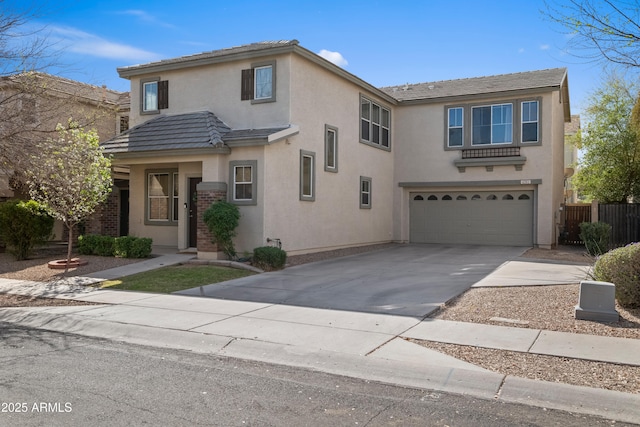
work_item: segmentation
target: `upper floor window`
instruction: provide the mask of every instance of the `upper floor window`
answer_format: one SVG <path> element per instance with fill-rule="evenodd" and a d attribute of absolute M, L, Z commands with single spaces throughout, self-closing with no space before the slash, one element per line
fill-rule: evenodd
<path fill-rule="evenodd" d="M 162 81 L 157 79 L 141 81 L 142 87 L 141 93 L 142 97 L 142 113 L 157 113 L 160 109 L 164 109 L 168 108 L 168 81 Z"/>
<path fill-rule="evenodd" d="M 457 107 L 455 108 L 449 108 L 448 113 L 448 147 L 459 147 L 463 146 L 464 127 L 463 124 L 463 107 Z"/>
<path fill-rule="evenodd" d="M 368 143 L 382 148 L 389 149 L 390 145 L 391 114 L 390 110 L 372 101 L 365 97 L 361 97 L 360 111 L 361 121 L 361 130 L 360 134 L 361 142 Z"/>
<path fill-rule="evenodd" d="M 525 102 L 522 102 L 521 106 L 522 114 L 522 142 L 530 143 L 531 142 L 538 142 L 538 135 L 539 131 L 538 126 L 538 101 L 529 101 Z"/>
<path fill-rule="evenodd" d="M 505 149 L 526 144 L 535 145 L 542 144 L 542 128 L 541 97 L 531 97 L 533 98 L 507 99 L 501 102 L 480 104 L 465 103 L 444 106 L 444 139 L 444 146 L 446 150 L 471 149 Z M 519 155 L 517 154 L 501 154 L 505 156 Z"/>
<path fill-rule="evenodd" d="M 276 100 L 275 93 L 276 86 L 275 83 L 275 61 L 269 61 L 255 64 L 249 69 L 242 70 L 241 77 L 241 100 L 250 100 L 254 103 L 265 102 L 272 102 Z"/>
<path fill-rule="evenodd" d="M 472 107 L 472 145 L 501 144 L 508 144 L 512 142 L 513 126 L 513 116 L 512 112 L 513 108 L 512 104 L 495 105 L 476 107 Z"/>
<path fill-rule="evenodd" d="M 239 205 L 255 205 L 257 202 L 257 178 L 256 174 L 257 166 L 257 161 L 253 160 L 249 161 L 230 161 L 230 181 L 232 184 L 230 202 Z"/>
<path fill-rule="evenodd" d="M 338 172 L 338 129 L 329 125 L 325 125 L 325 171 L 332 172 Z"/>

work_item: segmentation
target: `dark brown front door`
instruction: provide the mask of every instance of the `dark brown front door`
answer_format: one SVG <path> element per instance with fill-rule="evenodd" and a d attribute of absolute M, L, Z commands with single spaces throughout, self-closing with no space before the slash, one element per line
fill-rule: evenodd
<path fill-rule="evenodd" d="M 189 247 L 197 248 L 197 229 L 198 221 L 197 198 L 197 185 L 202 182 L 202 178 L 189 178 L 189 196 L 188 200 L 189 220 L 188 225 L 189 223 Z"/>

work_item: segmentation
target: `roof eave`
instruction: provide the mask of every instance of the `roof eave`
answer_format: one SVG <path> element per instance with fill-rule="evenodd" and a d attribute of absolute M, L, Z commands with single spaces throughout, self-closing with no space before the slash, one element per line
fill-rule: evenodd
<path fill-rule="evenodd" d="M 156 73 L 180 69 L 228 62 L 282 54 L 292 52 L 297 45 L 293 44 L 278 46 L 271 46 L 255 50 L 239 52 L 231 52 L 217 56 L 193 58 L 187 57 L 172 62 L 162 63 L 162 61 L 139 65 L 116 68 L 120 77 L 128 79 L 134 76 L 151 73 Z"/>
<path fill-rule="evenodd" d="M 508 97 L 539 94 L 562 90 L 561 87 L 557 85 L 542 87 L 535 88 L 500 91 L 496 91 L 471 94 L 456 95 L 428 98 L 423 98 L 407 100 L 399 100 L 398 105 L 432 104 L 458 102 L 470 100 L 492 98 Z"/>
<path fill-rule="evenodd" d="M 231 154 L 231 149 L 226 146 L 217 146 L 219 147 L 203 148 L 181 149 L 157 150 L 150 150 L 130 151 L 126 150 L 118 151 L 111 151 L 105 150 L 104 155 L 111 155 L 116 159 L 147 158 L 153 158 L 171 156 L 185 156 L 219 154 Z"/>

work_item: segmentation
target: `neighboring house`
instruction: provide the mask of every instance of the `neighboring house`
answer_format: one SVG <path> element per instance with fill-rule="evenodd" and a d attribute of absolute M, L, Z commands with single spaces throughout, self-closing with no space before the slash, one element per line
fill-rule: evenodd
<path fill-rule="evenodd" d="M 242 215 L 235 244 L 240 253 L 279 238 L 289 255 L 390 241 L 405 242 L 495 244 L 550 247 L 557 241 L 558 213 L 563 200 L 563 129 L 570 116 L 566 69 L 557 69 L 482 78 L 384 88 L 377 88 L 292 41 L 264 42 L 118 69 L 120 76 L 131 80 L 131 129 L 103 144 L 118 169 L 128 170 L 130 198 L 129 234 L 154 238 L 154 244 L 182 249 L 197 248 L 199 258 L 215 258 L 219 255 L 202 220 L 202 213 L 213 201 L 223 199 L 238 205 Z"/>
<path fill-rule="evenodd" d="M 581 128 L 580 115 L 571 115 L 571 121 L 565 124 L 565 143 L 564 147 L 565 171 L 565 203 L 578 203 L 578 194 L 571 181 L 572 177 L 576 170 L 578 162 L 578 149 L 572 140 Z"/>
<path fill-rule="evenodd" d="M 65 125 L 71 117 L 83 127 L 94 129 L 98 132 L 101 141 L 106 141 L 124 130 L 121 126 L 127 123 L 129 105 L 128 94 L 107 89 L 106 86 L 99 87 L 43 73 L 25 73 L 0 78 L 0 109 L 3 115 L 3 136 L 8 132 L 19 133 L 20 138 L 31 140 L 56 137 L 55 129 L 58 123 Z M 113 207 L 109 208 L 105 205 L 100 211 L 87 225 L 90 231 L 104 234 L 112 220 Z M 13 171 L 0 171 L 0 201 L 15 197 L 25 198 L 29 196 L 15 191 L 9 183 Z M 61 223 L 56 223 L 54 230 L 55 239 L 63 239 L 65 231 Z M 13 131 L 8 127 L 15 127 Z"/>

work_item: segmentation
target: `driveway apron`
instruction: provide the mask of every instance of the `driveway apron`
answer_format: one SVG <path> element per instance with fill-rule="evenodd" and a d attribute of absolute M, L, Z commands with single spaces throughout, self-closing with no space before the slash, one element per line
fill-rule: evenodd
<path fill-rule="evenodd" d="M 424 244 L 400 244 L 391 248 L 291 267 L 281 271 L 260 274 L 217 284 L 208 285 L 177 292 L 179 294 L 224 299 L 374 313 L 382 313 L 422 318 L 437 309 L 440 305 L 461 294 L 506 261 L 521 255 L 527 248 L 519 247 Z"/>

